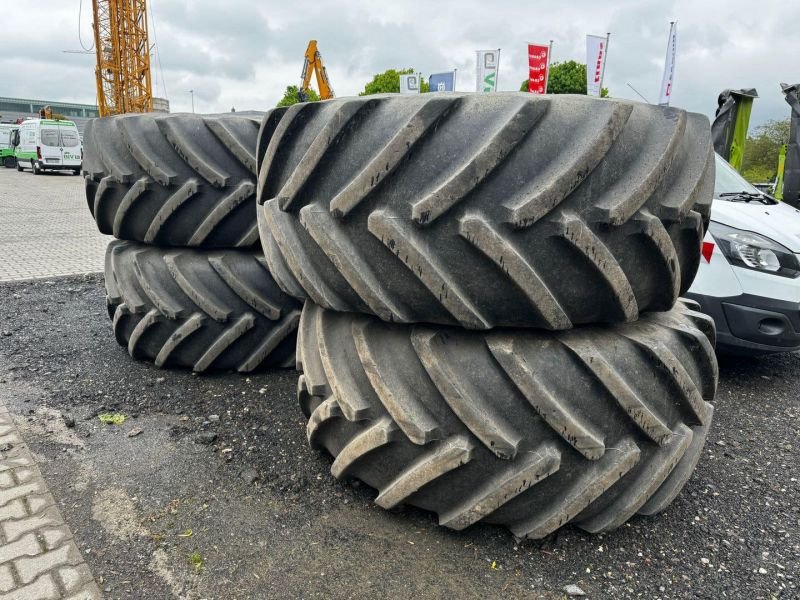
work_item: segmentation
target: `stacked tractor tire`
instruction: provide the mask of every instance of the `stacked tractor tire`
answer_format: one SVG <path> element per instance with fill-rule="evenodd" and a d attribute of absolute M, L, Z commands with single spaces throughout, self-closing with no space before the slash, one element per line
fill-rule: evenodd
<path fill-rule="evenodd" d="M 234 150 L 218 141 L 232 138 L 205 124 L 217 146 L 187 146 L 162 117 L 142 117 L 135 133 L 109 120 L 121 133 L 104 134 L 108 157 L 88 171 L 87 196 L 101 230 L 136 242 L 116 242 L 109 251 L 108 291 L 117 337 L 137 355 L 137 332 L 175 322 L 168 338 L 156 336 L 138 351 L 164 365 L 187 343 L 181 339 L 221 313 L 238 324 L 254 296 L 238 292 L 259 288 L 268 314 L 297 320 L 294 300 L 304 302 L 297 335 L 298 400 L 307 418 L 308 442 L 333 456 L 333 476 L 357 478 L 377 490 L 376 502 L 385 509 L 408 504 L 437 513 L 440 524 L 459 530 L 480 521 L 505 525 L 519 537 L 542 538 L 569 522 L 593 533 L 616 528 L 634 515 L 660 512 L 677 496 L 699 460 L 712 417 L 717 380 L 713 321 L 680 297 L 696 275 L 713 192 L 714 160 L 708 119 L 682 110 L 576 96 L 451 93 L 338 99 L 274 109 L 264 115 L 251 154 L 243 142 Z M 252 158 L 257 174 L 257 222 L 266 268 L 234 286 L 221 265 L 254 250 L 155 250 L 146 244 L 197 245 L 198 240 L 248 247 L 255 236 L 245 226 L 234 235 L 204 225 L 229 212 L 227 202 L 203 201 L 186 224 L 177 219 L 188 186 L 231 185 L 218 196 L 233 197 L 237 184 L 214 153 Z M 208 299 L 219 279 L 245 301 L 241 308 Z M 171 163 L 155 160 L 164 147 L 186 160 L 186 175 Z M 125 220 L 142 193 L 142 217 Z M 271 330 L 254 335 L 268 341 L 282 321 L 273 318 Z M 193 355 L 185 364 L 210 366 Z M 102 120 L 89 131 L 97 140 Z"/>
<path fill-rule="evenodd" d="M 86 157 L 83 165 L 88 206 L 101 232 L 119 238 L 107 246 L 105 270 L 108 309 L 116 339 L 133 357 L 153 361 L 158 367 L 187 367 L 199 372 L 222 369 L 249 372 L 271 367 L 293 365 L 300 304 L 280 290 L 271 277 L 259 245 L 256 217 L 256 169 L 255 147 L 262 113 L 232 113 L 221 115 L 168 114 L 124 115 L 90 121 L 85 132 Z"/>

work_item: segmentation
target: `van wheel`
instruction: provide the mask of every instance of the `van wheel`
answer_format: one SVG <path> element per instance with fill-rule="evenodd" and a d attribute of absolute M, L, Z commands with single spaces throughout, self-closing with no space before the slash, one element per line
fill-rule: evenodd
<path fill-rule="evenodd" d="M 18 172 L 22 172 L 23 170 L 23 169 L 22 165 L 18 162 L 17 163 L 16 168 Z"/>

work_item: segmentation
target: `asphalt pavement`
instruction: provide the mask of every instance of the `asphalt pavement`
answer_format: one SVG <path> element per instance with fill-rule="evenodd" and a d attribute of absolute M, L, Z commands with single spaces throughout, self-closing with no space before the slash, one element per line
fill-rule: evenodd
<path fill-rule="evenodd" d="M 114 340 L 105 307 L 102 278 L 97 276 L 0 284 L 0 388 L 83 555 L 108 598 L 480 598 L 563 598 L 565 585 L 577 585 L 591 598 L 797 598 L 800 569 L 800 424 L 800 355 L 723 360 L 713 427 L 697 471 L 669 510 L 655 517 L 637 517 L 613 533 L 595 536 L 568 527 L 541 541 L 519 541 L 501 527 L 479 525 L 457 533 L 438 526 L 434 515 L 412 509 L 386 513 L 373 504 L 375 492 L 356 482 L 335 482 L 329 472 L 331 458 L 307 447 L 304 420 L 295 400 L 296 373 L 290 370 L 247 376 L 232 374 L 198 376 L 185 371 L 162 371 L 132 359 Z M 122 425 L 102 424 L 99 414 L 125 415 Z"/>

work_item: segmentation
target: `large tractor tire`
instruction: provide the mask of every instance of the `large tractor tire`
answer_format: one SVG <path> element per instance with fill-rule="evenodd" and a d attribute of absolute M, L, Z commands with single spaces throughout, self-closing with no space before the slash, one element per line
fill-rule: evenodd
<path fill-rule="evenodd" d="M 164 249 L 126 241 L 112 241 L 107 249 L 105 271 L 108 309 L 116 339 L 135 358 L 154 361 L 157 367 L 186 367 L 198 372 L 217 370 L 258 371 L 266 368 L 294 366 L 296 335 L 300 314 L 300 304 L 282 292 L 271 278 L 262 254 L 254 251 L 236 250 L 203 251 L 188 249 Z"/>
<path fill-rule="evenodd" d="M 427 94 L 416 97 L 383 96 L 341 99 L 276 109 L 264 117 L 258 142 L 261 239 L 271 271 L 284 290 L 329 309 L 373 314 L 388 322 L 456 324 L 469 329 L 515 326 L 562 330 L 577 324 L 634 321 L 642 311 L 667 311 L 692 282 L 699 264 L 701 243 L 713 193 L 714 161 L 708 118 L 677 109 L 581 96 L 536 97 L 522 93 L 494 94 Z"/>
<path fill-rule="evenodd" d="M 335 456 L 331 469 L 334 477 L 355 477 L 379 491 L 375 502 L 385 509 L 406 503 L 438 514 L 440 524 L 458 530 L 480 521 L 504 525 L 519 537 L 542 538 L 568 522 L 593 533 L 614 529 L 637 513 L 651 515 L 664 509 L 682 489 L 699 459 L 712 416 L 717 377 L 713 320 L 680 304 L 669 312 L 644 314 L 637 322 L 612 326 L 584 327 L 567 332 L 547 333 L 528 330 L 477 332 L 455 328 L 385 324 L 377 318 L 327 311 L 307 302 L 301 320 L 298 341 L 298 362 L 303 371 L 297 388 L 301 407 L 308 416 L 308 441 Z"/>
<path fill-rule="evenodd" d="M 256 209 L 256 145 L 261 113 L 228 113 L 220 115 L 166 114 L 148 113 L 123 115 L 92 120 L 86 126 L 84 170 L 87 202 L 100 231 L 118 238 L 165 246 L 209 248 L 227 248 L 250 247 L 258 244 Z"/>

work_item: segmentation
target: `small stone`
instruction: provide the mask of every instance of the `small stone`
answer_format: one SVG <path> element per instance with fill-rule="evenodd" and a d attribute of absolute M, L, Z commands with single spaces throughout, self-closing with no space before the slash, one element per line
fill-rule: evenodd
<path fill-rule="evenodd" d="M 766 569 L 762 567 L 761 566 L 758 570 L 758 573 L 762 575 L 766 575 L 768 573 Z"/>
<path fill-rule="evenodd" d="M 587 596 L 583 589 L 578 586 L 574 584 L 569 584 L 562 589 L 568 596 L 573 597 L 578 597 Z"/>
<path fill-rule="evenodd" d="M 7 330 L 4 330 L 2 333 L 3 336 L 11 336 L 12 334 L 12 332 Z"/>
<path fill-rule="evenodd" d="M 140 428 L 133 428 L 135 429 L 131 429 L 127 434 L 127 437 L 132 438 L 137 436 L 143 433 L 143 430 Z"/>
<path fill-rule="evenodd" d="M 74 428 L 75 426 L 75 421 L 74 417 L 68 414 L 64 414 L 62 418 L 63 418 L 64 425 L 68 428 Z"/>
<path fill-rule="evenodd" d="M 214 443 L 217 439 L 217 434 L 213 432 L 202 432 L 195 435 L 194 438 L 195 442 L 202 444 L 209 445 Z"/>
<path fill-rule="evenodd" d="M 240 475 L 244 481 L 248 484 L 253 484 L 259 477 L 258 471 L 254 468 L 247 468 L 242 471 Z"/>
<path fill-rule="evenodd" d="M 219 415 L 215 414 L 214 414 L 207 416 L 208 421 L 213 422 L 218 422 L 220 419 Z"/>
<path fill-rule="evenodd" d="M 161 383 L 165 381 L 165 377 L 157 377 L 156 380 L 157 383 Z"/>

